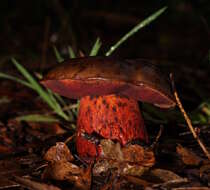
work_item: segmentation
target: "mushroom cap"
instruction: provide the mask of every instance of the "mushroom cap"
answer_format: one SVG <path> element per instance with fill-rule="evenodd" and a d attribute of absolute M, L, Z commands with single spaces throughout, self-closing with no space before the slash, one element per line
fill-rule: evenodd
<path fill-rule="evenodd" d="M 174 98 L 172 94 L 169 79 L 160 69 L 150 62 L 142 59 L 130 60 L 121 60 L 105 57 L 85 57 L 81 58 L 72 59 L 65 61 L 49 71 L 41 82 L 44 86 L 61 95 L 70 98 L 77 99 L 88 95 L 91 96 L 95 96 L 112 94 L 116 94 L 122 96 L 130 97 L 143 102 L 151 103 L 161 108 L 170 108 L 176 105 Z"/>

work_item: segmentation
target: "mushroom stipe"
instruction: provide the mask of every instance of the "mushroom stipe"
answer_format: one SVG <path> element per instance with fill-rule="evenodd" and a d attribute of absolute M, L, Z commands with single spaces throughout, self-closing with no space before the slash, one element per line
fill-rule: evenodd
<path fill-rule="evenodd" d="M 138 101 L 151 103 L 161 108 L 173 108 L 176 104 L 172 94 L 169 80 L 167 75 L 164 75 L 158 68 L 148 61 L 139 59 L 135 60 L 117 60 L 112 58 L 102 57 L 85 57 L 68 60 L 49 71 L 42 81 L 43 85 L 49 88 L 53 91 L 68 98 L 80 99 L 80 105 L 77 124 L 76 141 L 76 145 L 79 156 L 88 161 L 89 161 L 100 155 L 100 148 L 97 143 L 85 138 L 85 134 L 90 135 L 94 133 L 98 134 L 100 137 L 117 141 L 123 146 L 134 140 L 138 140 L 148 142 L 148 137 L 142 116 L 139 108 Z"/>
<path fill-rule="evenodd" d="M 109 139 L 117 141 L 124 146 L 133 140 L 138 139 L 143 141 L 148 142 L 148 138 L 143 119 L 141 115 L 137 101 L 133 99 L 125 97 L 121 97 L 116 95 L 108 95 L 104 96 L 92 97 L 88 96 L 81 98 L 77 126 L 77 138 L 76 143 L 78 154 L 84 158 L 82 159 L 88 159 L 89 157 L 93 157 L 100 154 L 100 147 L 91 141 L 86 139 L 83 134 L 86 133 L 90 135 L 94 133 L 98 134 L 105 139 Z"/>

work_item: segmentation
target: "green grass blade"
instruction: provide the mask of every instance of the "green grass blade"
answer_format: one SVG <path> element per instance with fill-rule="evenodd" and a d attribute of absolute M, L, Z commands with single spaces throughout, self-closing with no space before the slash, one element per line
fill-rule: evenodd
<path fill-rule="evenodd" d="M 47 101 L 48 104 L 52 107 L 54 107 L 54 105 L 49 96 L 42 88 L 39 84 L 26 69 L 21 65 L 13 58 L 12 57 L 12 61 L 13 63 L 21 74 L 24 76 L 33 87 L 44 100 Z"/>
<path fill-rule="evenodd" d="M 62 105 L 63 107 L 67 107 L 67 104 L 66 103 L 61 96 L 56 93 L 54 93 L 49 89 L 47 89 L 49 94 L 50 95 L 52 100 L 54 101 L 58 108 L 60 105 L 60 104 Z M 68 120 L 71 121 L 73 120 L 73 116 L 71 110 L 66 110 L 66 111 L 68 114 Z M 59 102 L 61 103 L 59 104 L 58 102 Z M 63 108 L 62 110 L 64 111 Z"/>
<path fill-rule="evenodd" d="M 54 95 L 50 89 L 47 89 L 48 95 L 51 100 L 54 104 L 54 106 L 57 108 L 55 109 L 59 109 L 60 105 L 59 104 L 55 98 Z"/>
<path fill-rule="evenodd" d="M 47 123 L 52 122 L 59 122 L 59 120 L 52 116 L 37 114 L 30 114 L 28 115 L 20 116 L 15 118 L 15 120 L 20 121 L 35 122 L 49 122 Z"/>
<path fill-rule="evenodd" d="M 32 85 L 34 89 L 47 104 L 59 115 L 65 119 L 67 120 L 69 119 L 67 115 L 63 112 L 59 104 L 55 102 L 52 98 L 41 86 L 25 68 L 21 65 L 13 58 L 12 57 L 12 61 L 13 63 L 21 74 L 27 79 L 30 84 L 31 85 Z"/>
<path fill-rule="evenodd" d="M 34 87 L 28 82 L 13 76 L 6 74 L 0 72 L 0 78 L 8 79 L 19 83 L 23 85 L 29 87 L 27 88 L 32 88 L 34 91 Z"/>
<path fill-rule="evenodd" d="M 108 56 L 112 54 L 118 47 L 130 37 L 136 33 L 137 32 L 144 27 L 149 24 L 162 14 L 167 8 L 168 7 L 164 7 L 160 9 L 144 20 L 138 24 L 125 35 L 115 44 L 107 51 L 105 55 Z"/>
<path fill-rule="evenodd" d="M 60 103 L 63 107 L 63 108 L 67 107 L 67 105 L 63 98 L 59 95 L 55 93 L 54 95 L 56 98 Z M 67 113 L 70 121 L 74 121 L 73 120 L 72 110 L 71 109 L 69 110 L 65 110 Z"/>
<path fill-rule="evenodd" d="M 98 53 L 102 44 L 99 37 L 96 39 L 96 41 L 93 46 L 89 55 L 92 56 L 96 56 Z"/>
<path fill-rule="evenodd" d="M 69 58 L 71 59 L 76 58 L 76 56 L 74 52 L 74 51 L 71 46 L 68 46 Z"/>
<path fill-rule="evenodd" d="M 55 46 L 53 46 L 53 48 L 56 58 L 59 63 L 63 62 L 64 60 Z"/>

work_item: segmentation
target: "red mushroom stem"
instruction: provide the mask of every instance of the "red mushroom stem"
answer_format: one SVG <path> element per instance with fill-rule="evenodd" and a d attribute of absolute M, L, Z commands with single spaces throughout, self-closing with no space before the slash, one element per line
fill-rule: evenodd
<path fill-rule="evenodd" d="M 134 140 L 140 140 L 148 142 L 148 137 L 144 123 L 143 118 L 140 112 L 139 106 L 137 101 L 131 98 L 114 95 L 107 95 L 105 96 L 86 96 L 81 98 L 77 124 L 77 140 L 76 144 L 79 155 L 84 158 L 89 158 L 94 157 L 98 155 L 100 150 L 96 143 L 85 137 L 85 134 L 90 135 L 94 133 L 98 134 L 102 137 L 108 139 L 115 140 L 121 143 L 123 146 L 130 142 Z"/>

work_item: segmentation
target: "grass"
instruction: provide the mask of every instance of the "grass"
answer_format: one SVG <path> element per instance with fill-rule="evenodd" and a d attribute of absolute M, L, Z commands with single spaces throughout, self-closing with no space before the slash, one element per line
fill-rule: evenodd
<path fill-rule="evenodd" d="M 63 109 L 67 107 L 68 107 L 62 97 L 61 97 L 57 94 L 53 93 L 48 89 L 44 89 L 35 78 L 35 77 L 26 70 L 22 65 L 18 63 L 16 59 L 12 58 L 11 60 L 14 65 L 17 69 L 22 75 L 25 79 L 25 80 L 0 72 L 0 78 L 8 79 L 19 83 L 35 91 L 40 97 L 52 110 L 55 114 L 56 115 L 67 121 L 72 121 L 73 119 L 73 114 L 76 114 L 79 103 L 78 101 L 76 105 L 77 106 L 72 106 L 71 105 L 69 109 Z M 107 51 L 105 55 L 109 56 L 116 50 L 120 47 L 120 45 L 130 38 L 132 36 L 141 29 L 149 24 L 159 17 L 167 8 L 168 7 L 163 7 L 138 24 L 132 29 L 127 33 Z M 26 115 L 15 118 L 20 121 L 29 121 L 50 122 L 54 122 L 59 120 L 51 115 L 28 114 L 30 115 Z M 97 38 L 89 54 L 89 56 L 96 56 L 101 48 L 102 44 L 99 38 Z M 60 63 L 64 61 L 64 59 L 60 54 L 56 47 L 54 45 L 53 49 L 57 60 L 59 64 Z M 69 56 L 69 58 L 75 58 L 76 56 L 70 45 L 68 48 Z"/>

